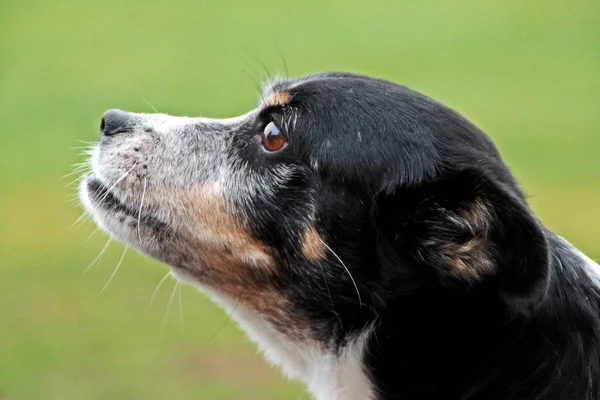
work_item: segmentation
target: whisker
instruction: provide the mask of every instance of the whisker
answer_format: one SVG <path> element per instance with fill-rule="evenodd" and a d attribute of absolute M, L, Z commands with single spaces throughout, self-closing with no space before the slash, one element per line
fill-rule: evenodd
<path fill-rule="evenodd" d="M 149 314 L 151 307 L 159 290 L 162 285 L 170 275 L 170 271 L 166 273 L 166 274 L 159 282 L 154 291 L 149 302 L 147 309 L 147 314 Z"/>
<path fill-rule="evenodd" d="M 325 284 L 327 292 L 332 308 L 332 310 L 335 314 L 341 323 L 341 319 L 335 307 L 326 276 L 322 266 L 320 262 L 319 264 L 321 271 Z"/>
<path fill-rule="evenodd" d="M 253 82 L 254 83 L 258 94 L 261 98 L 261 101 L 264 101 L 264 97 L 262 93 L 262 89 L 260 84 L 259 83 L 250 73 L 245 70 L 242 70 L 242 72 L 246 74 Z"/>
<path fill-rule="evenodd" d="M 138 239 L 140 240 L 140 244 L 144 245 L 143 244 L 140 231 L 141 214 L 146 193 L 147 185 L 147 177 L 144 177 L 144 182 L 143 191 L 140 204 L 137 221 L 137 229 Z"/>
<path fill-rule="evenodd" d="M 320 237 L 319 239 L 322 243 L 336 258 L 344 268 L 348 274 L 355 288 L 357 295 L 360 307 L 362 307 L 362 302 L 359 290 L 358 289 L 357 285 L 352 275 L 349 270 L 339 256 L 334 252 L 332 248 L 325 243 Z"/>
<path fill-rule="evenodd" d="M 162 328 L 160 329 L 164 330 L 166 323 L 168 319 L 169 313 L 175 296 L 176 290 L 178 287 L 179 283 L 176 281 L 171 295 L 170 298 L 169 302 L 164 318 L 163 317 Z"/>
<path fill-rule="evenodd" d="M 133 169 L 137 164 L 137 162 L 135 162 L 132 167 L 123 174 L 111 187 L 107 189 L 106 194 L 98 201 L 101 203 L 102 203 L 120 181 L 121 182 Z"/>
<path fill-rule="evenodd" d="M 65 185 L 65 188 L 68 188 L 76 183 L 80 182 L 92 173 L 91 167 L 87 167 L 76 171 L 73 171 L 73 173 L 65 175 L 60 179 L 63 179 L 75 176 L 75 177 L 72 181 Z"/>
<path fill-rule="evenodd" d="M 181 330 L 183 334 L 184 332 L 184 326 L 183 313 L 182 298 L 182 294 L 181 285 L 178 285 L 178 290 L 179 304 L 180 316 Z"/>
<path fill-rule="evenodd" d="M 76 208 L 80 209 L 81 207 L 81 202 L 78 195 L 73 195 L 69 197 L 68 197 L 66 201 L 67 204 L 71 206 L 71 208 Z"/>
<path fill-rule="evenodd" d="M 60 179 L 64 179 L 71 176 L 81 173 L 82 171 L 91 170 L 91 166 L 90 165 L 86 163 L 87 164 L 76 166 L 72 170 L 65 174 L 60 177 Z"/>
<path fill-rule="evenodd" d="M 142 97 L 142 99 L 154 112 L 159 113 L 160 113 L 152 103 L 145 98 Z"/>
<path fill-rule="evenodd" d="M 82 167 L 90 165 L 88 160 L 84 160 L 86 161 L 77 162 L 70 165 L 70 167 Z M 82 155 L 85 154 L 84 152 Z"/>
<path fill-rule="evenodd" d="M 208 338 L 207 343 L 208 345 L 212 341 L 230 320 L 239 305 L 240 301 L 239 297 L 236 302 L 236 303 L 231 311 L 223 322 L 213 334 Z"/>
<path fill-rule="evenodd" d="M 274 80 L 273 80 L 270 72 L 263 61 L 253 53 L 247 48 L 246 49 L 247 53 L 261 66 L 265 75 L 266 75 L 267 83 L 265 86 L 269 85 L 269 90 L 271 91 L 273 90 Z M 263 92 L 263 90 L 260 91 Z"/>
<path fill-rule="evenodd" d="M 86 217 L 90 216 L 90 212 L 86 210 L 72 223 L 71 228 L 78 227 L 82 224 L 79 224 L 84 221 Z"/>
<path fill-rule="evenodd" d="M 96 228 L 88 237 L 84 242 L 85 245 L 100 229 L 101 228 L 97 227 Z"/>
<path fill-rule="evenodd" d="M 107 282 L 103 288 L 100 292 L 101 293 L 103 293 L 106 289 L 110 283 L 117 272 L 124 258 L 127 251 L 128 247 L 126 246 L 118 263 L 112 274 Z"/>
<path fill-rule="evenodd" d="M 62 176 L 61 177 L 60 179 L 64 179 L 68 177 L 72 176 L 76 174 L 80 174 L 83 170 L 84 171 L 90 167 L 86 164 L 85 166 L 80 166 L 74 169 L 73 171 Z"/>
<path fill-rule="evenodd" d="M 80 205 L 79 196 L 76 194 L 70 194 L 69 196 L 68 194 L 67 200 L 68 204 L 70 204 L 73 208 L 75 207 L 79 207 Z"/>
<path fill-rule="evenodd" d="M 80 164 L 76 164 L 72 166 L 74 170 L 73 170 L 66 174 L 62 176 L 61 175 L 61 179 L 69 176 L 72 175 L 78 171 L 85 170 L 83 169 L 89 168 L 89 164 L 87 163 L 82 163 Z"/>
<path fill-rule="evenodd" d="M 76 183 L 78 184 L 82 179 L 83 178 L 79 176 L 73 180 L 66 185 L 65 188 L 69 188 L 76 184 Z"/>
<path fill-rule="evenodd" d="M 289 79 L 289 75 L 288 66 L 287 62 L 280 47 L 277 45 L 275 46 L 280 55 L 283 62 L 284 66 L 285 75 L 286 79 Z"/>
<path fill-rule="evenodd" d="M 103 255 L 107 249 L 111 242 L 111 239 L 108 239 L 108 240 L 103 248 L 100 252 L 84 270 L 83 273 L 86 273 L 92 266 L 96 264 L 96 262 L 100 262 L 101 259 Z"/>

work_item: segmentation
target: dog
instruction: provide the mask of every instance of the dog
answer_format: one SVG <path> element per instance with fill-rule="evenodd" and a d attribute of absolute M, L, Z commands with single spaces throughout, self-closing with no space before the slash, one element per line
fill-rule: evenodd
<path fill-rule="evenodd" d="M 172 275 L 200 289 L 229 312 L 272 364 L 279 366 L 289 378 L 302 381 L 316 400 L 377 400 L 600 400 L 600 267 L 573 246 L 543 226 L 530 209 L 524 195 L 489 137 L 458 113 L 421 94 L 391 82 L 347 73 L 323 73 L 295 79 L 278 79 L 266 85 L 257 106 L 245 115 L 229 119 L 189 118 L 108 110 L 102 117 L 99 142 L 91 157 L 92 172 L 83 178 L 79 195 L 97 224 L 113 238 L 170 266 Z"/>

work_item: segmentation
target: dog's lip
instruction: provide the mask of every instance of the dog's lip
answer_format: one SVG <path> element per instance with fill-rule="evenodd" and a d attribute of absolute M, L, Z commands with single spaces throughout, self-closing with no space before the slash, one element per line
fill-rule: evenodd
<path fill-rule="evenodd" d="M 167 223 L 150 214 L 146 210 L 146 206 L 142 214 L 140 209 L 134 209 L 120 200 L 98 177 L 92 175 L 87 178 L 86 184 L 87 196 L 91 204 L 96 208 L 114 212 L 120 212 L 134 218 L 148 226 L 153 228 L 157 232 L 161 232 L 163 236 L 171 232 Z"/>
<path fill-rule="evenodd" d="M 131 216 L 135 216 L 138 214 L 124 203 L 118 199 L 100 179 L 92 175 L 87 180 L 87 190 L 90 201 L 95 205 L 102 208 L 120 211 Z"/>

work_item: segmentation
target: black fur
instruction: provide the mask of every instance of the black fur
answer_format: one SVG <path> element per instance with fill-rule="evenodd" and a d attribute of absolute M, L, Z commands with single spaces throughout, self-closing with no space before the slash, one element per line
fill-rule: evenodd
<path fill-rule="evenodd" d="M 245 205 L 255 235 L 278 250 L 278 259 L 283 271 L 272 283 L 294 304 L 289 313 L 310 321 L 316 336 L 336 352 L 356 333 L 373 326 L 363 365 L 376 387 L 378 400 L 415 400 L 434 399 L 457 400 L 600 400 L 600 290 L 575 249 L 541 225 L 530 210 L 524 196 L 489 138 L 458 114 L 420 94 L 388 82 L 347 74 L 321 74 L 300 80 L 275 82 L 272 91 L 289 93 L 290 102 L 266 109 L 234 142 L 236 155 L 251 161 L 257 173 L 269 174 L 284 166 L 294 172 L 273 197 L 257 197 L 251 206 Z M 291 144 L 280 153 L 258 154 L 247 133 L 264 125 L 266 119 L 276 121 Z M 308 261 L 300 252 L 301 233 L 312 224 L 335 252 L 319 262 Z M 354 283 L 336 257 L 342 260 L 354 279 Z M 307 219 L 313 207 L 317 208 L 314 220 Z"/>

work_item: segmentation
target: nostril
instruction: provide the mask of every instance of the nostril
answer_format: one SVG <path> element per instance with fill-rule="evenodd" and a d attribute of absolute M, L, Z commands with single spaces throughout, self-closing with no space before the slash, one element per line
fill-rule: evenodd
<path fill-rule="evenodd" d="M 123 111 L 114 109 L 105 112 L 101 120 L 100 129 L 101 135 L 108 136 L 117 135 L 115 134 L 130 132 L 134 130 L 135 122 L 134 115 Z"/>

